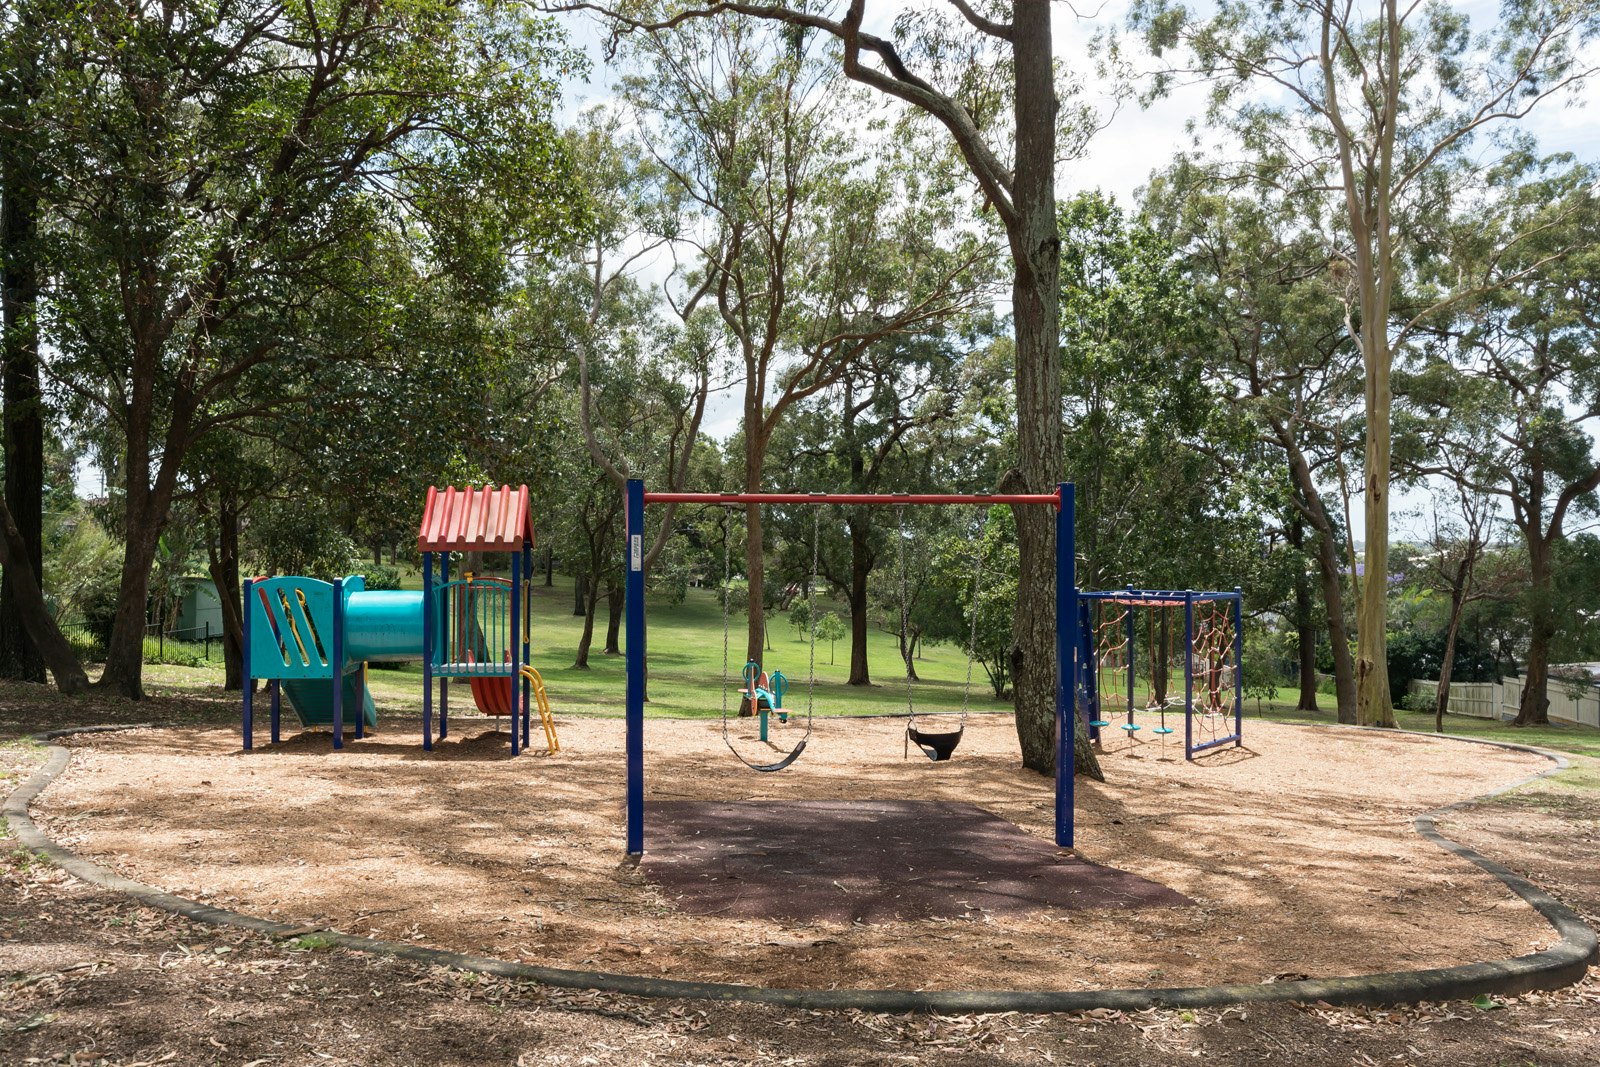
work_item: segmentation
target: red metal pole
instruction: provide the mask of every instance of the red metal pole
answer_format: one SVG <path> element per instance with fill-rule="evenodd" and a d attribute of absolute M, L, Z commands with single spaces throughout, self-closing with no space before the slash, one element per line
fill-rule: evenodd
<path fill-rule="evenodd" d="M 822 504 L 826 503 L 854 505 L 970 505 L 989 504 L 1012 505 L 1044 505 L 1059 508 L 1059 497 L 1054 494 L 1000 494 L 978 495 L 950 494 L 849 494 L 827 493 L 744 493 L 646 492 L 643 503 L 688 503 L 732 505 L 741 504 Z"/>

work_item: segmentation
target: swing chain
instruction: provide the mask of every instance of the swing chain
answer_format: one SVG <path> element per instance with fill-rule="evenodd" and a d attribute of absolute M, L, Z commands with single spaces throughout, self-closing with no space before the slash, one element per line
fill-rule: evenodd
<path fill-rule="evenodd" d="M 985 540 L 989 522 L 989 510 L 984 507 L 984 518 L 977 543 L 971 609 L 970 631 L 961 717 L 963 727 L 968 713 L 972 683 L 982 586 L 982 579 L 985 556 Z"/>
<path fill-rule="evenodd" d="M 908 570 L 906 552 L 906 534 L 904 520 L 904 504 L 897 507 L 897 532 L 900 587 L 900 642 L 906 681 L 906 699 L 908 726 L 915 718 L 913 691 L 911 654 L 909 635 Z"/>
<path fill-rule="evenodd" d="M 810 574 L 808 578 L 807 594 L 810 637 L 809 652 L 807 700 L 807 726 L 806 737 L 810 737 L 812 722 L 815 680 L 816 644 L 818 619 L 815 598 L 815 591 L 819 565 L 821 511 L 823 505 L 814 505 L 813 514 L 813 548 Z"/>

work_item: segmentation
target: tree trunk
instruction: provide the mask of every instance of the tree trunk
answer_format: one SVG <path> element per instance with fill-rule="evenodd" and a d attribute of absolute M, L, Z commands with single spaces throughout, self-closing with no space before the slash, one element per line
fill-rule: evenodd
<path fill-rule="evenodd" d="M 898 642 L 901 659 L 904 665 L 905 673 L 904 677 L 913 682 L 920 681 L 914 666 L 913 641 L 906 629 L 902 629 L 898 636 Z"/>
<path fill-rule="evenodd" d="M 607 599 L 608 615 L 604 655 L 620 655 L 619 635 L 623 614 L 625 588 L 621 582 L 609 582 L 607 589 Z"/>
<path fill-rule="evenodd" d="M 217 551 L 209 566 L 209 571 L 218 592 L 223 623 L 223 646 L 225 671 L 225 690 L 243 690 L 243 637 L 242 586 L 239 567 L 239 512 L 237 500 L 233 492 L 225 486 L 219 490 L 219 498 Z"/>
<path fill-rule="evenodd" d="M 1015 380 L 1017 415 L 1017 464 L 1025 492 L 1053 492 L 1062 475 L 1059 333 L 1059 239 L 1056 214 L 1055 180 L 1057 111 L 1050 3 L 1046 0 L 1015 0 L 1012 27 L 1015 123 L 1014 222 L 1007 231 L 1015 268 L 1012 300 L 1015 329 Z M 1015 722 L 1024 766 L 1044 774 L 1055 774 L 1056 704 L 1056 584 L 1054 515 L 1043 507 L 1016 508 L 1019 552 L 1018 599 L 1011 654 Z M 1081 716 L 1075 713 L 1077 771 L 1103 779 Z"/>
<path fill-rule="evenodd" d="M 587 574 L 580 584 L 584 587 L 584 599 L 585 603 L 584 622 L 573 667 L 577 669 L 589 669 L 589 655 L 592 643 L 599 590 L 599 567 L 590 566 Z"/>
<path fill-rule="evenodd" d="M 20 552 L 10 566 L 30 568 L 32 584 L 42 587 L 42 514 L 44 471 L 44 423 L 40 391 L 37 310 L 39 274 L 36 263 L 39 204 L 30 170 L 32 154 L 25 143 L 39 86 L 38 60 L 24 44 L 13 57 L 17 64 L 10 77 L 0 80 L 10 90 L 0 102 L 0 318 L 4 331 L 0 349 L 0 392 L 3 396 L 4 498 L 20 538 Z M 45 663 L 31 636 L 16 589 L 8 581 L 0 590 L 0 677 L 35 682 L 45 681 Z M 31 38 L 35 15 L 30 5 L 21 16 L 23 38 Z"/>
<path fill-rule="evenodd" d="M 1299 670 L 1299 697 L 1296 711 L 1317 711 L 1316 644 L 1316 629 L 1310 588 L 1303 563 L 1297 568 L 1294 580 L 1294 623 L 1297 635 Z M 1288 524 L 1288 542 L 1303 556 L 1304 548 L 1304 524 L 1298 520 Z"/>
<path fill-rule="evenodd" d="M 1337 719 L 1340 724 L 1355 724 L 1358 720 L 1356 678 L 1354 660 L 1351 654 L 1343 600 L 1343 573 L 1338 554 L 1338 537 L 1308 462 L 1286 427 L 1276 424 L 1274 429 L 1280 443 L 1288 453 L 1292 478 L 1299 496 L 1297 503 L 1316 537 L 1318 569 L 1327 628 L 1334 665 Z"/>
<path fill-rule="evenodd" d="M 1529 569 L 1528 613 L 1530 626 L 1528 651 L 1518 715 L 1513 722 L 1513 726 L 1548 725 L 1549 698 L 1548 691 L 1550 648 L 1558 629 L 1552 602 L 1552 545 L 1549 539 L 1528 535 Z M 1542 521 L 1541 512 L 1532 511 L 1536 521 Z"/>
<path fill-rule="evenodd" d="M 574 582 L 574 604 L 572 612 L 573 616 L 582 616 L 588 613 L 588 608 L 586 604 L 586 594 L 589 582 L 588 573 L 588 568 L 580 568 Z"/>
<path fill-rule="evenodd" d="M 871 684 L 868 654 L 868 584 L 871 566 L 868 521 L 863 517 L 853 515 L 849 520 L 851 555 L 851 578 L 848 598 L 851 618 L 851 637 L 849 685 L 866 686 Z"/>
<path fill-rule="evenodd" d="M 547 546 L 545 550 L 544 571 L 544 584 L 546 588 L 553 587 L 553 549 Z"/>
<path fill-rule="evenodd" d="M 50 615 L 42 593 L 28 567 L 13 565 L 25 550 L 20 533 L 4 501 L 0 499 L 0 567 L 4 570 L 5 584 L 15 589 L 15 598 L 21 619 L 60 691 L 65 694 L 81 693 L 88 689 L 88 680 L 72 649 Z"/>
<path fill-rule="evenodd" d="M 1458 574 L 1452 597 L 1449 620 L 1438 682 L 1435 705 L 1435 728 L 1438 733 L 1444 733 L 1444 720 L 1448 707 L 1454 655 L 1465 602 L 1464 575 Z"/>

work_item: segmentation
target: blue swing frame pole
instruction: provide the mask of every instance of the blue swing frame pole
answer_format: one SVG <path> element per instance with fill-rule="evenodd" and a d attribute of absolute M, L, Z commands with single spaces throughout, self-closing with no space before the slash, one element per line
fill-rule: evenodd
<path fill-rule="evenodd" d="M 1185 736 L 1186 758 L 1192 760 L 1196 752 L 1193 736 L 1193 725 L 1194 709 L 1193 704 L 1194 596 L 1191 592 L 1184 595 L 1185 687 Z"/>
<path fill-rule="evenodd" d="M 1075 759 L 1076 703 L 1073 690 L 1076 684 L 1079 625 L 1075 561 L 1075 490 L 1071 483 L 1060 483 L 1059 488 L 1056 539 L 1056 580 L 1057 654 L 1056 717 L 1057 741 L 1055 787 L 1055 837 L 1058 847 L 1074 847 Z"/>
<path fill-rule="evenodd" d="M 1235 726 L 1235 747 L 1242 747 L 1242 657 L 1243 645 L 1242 622 L 1242 587 L 1235 587 L 1236 598 L 1233 605 L 1234 633 Z"/>
<path fill-rule="evenodd" d="M 625 581 L 626 700 L 625 723 L 627 853 L 631 856 L 642 856 L 644 823 L 643 782 L 643 713 L 645 674 L 645 625 L 643 548 L 645 496 L 643 480 L 631 479 L 626 484 L 625 503 L 626 576 Z"/>

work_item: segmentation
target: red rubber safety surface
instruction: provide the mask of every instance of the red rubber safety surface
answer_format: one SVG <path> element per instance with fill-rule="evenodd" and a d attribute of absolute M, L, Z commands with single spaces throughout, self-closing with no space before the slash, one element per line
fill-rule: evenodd
<path fill-rule="evenodd" d="M 646 803 L 643 873 L 686 913 L 800 921 L 877 922 L 1032 912 L 1049 908 L 1135 908 L 1187 906 L 1194 901 L 1167 887 L 1121 870 L 1089 863 L 974 805 L 954 802 L 877 800 L 871 801 L 659 801 Z"/>

